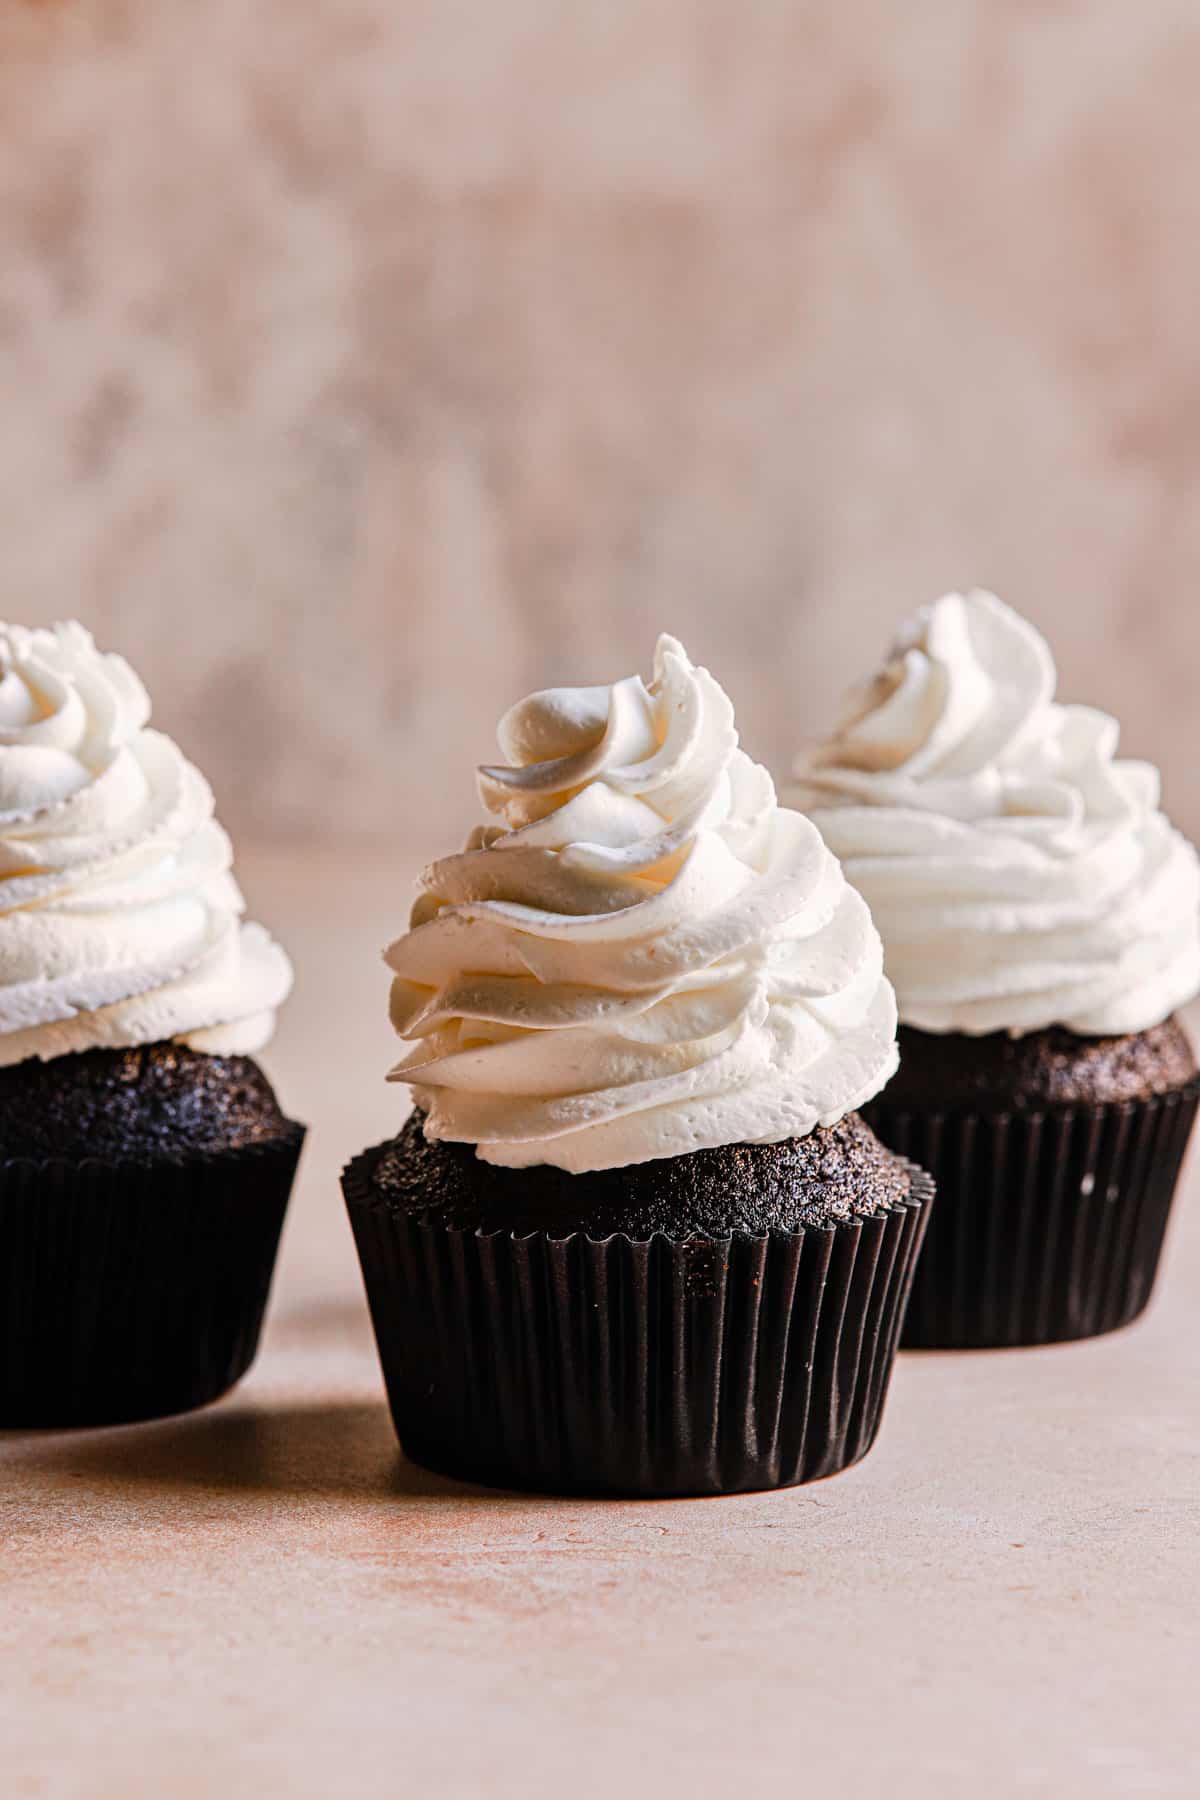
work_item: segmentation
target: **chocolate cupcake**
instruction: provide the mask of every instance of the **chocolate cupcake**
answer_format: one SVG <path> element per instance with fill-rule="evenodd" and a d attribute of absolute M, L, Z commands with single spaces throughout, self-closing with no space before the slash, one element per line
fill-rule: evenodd
<path fill-rule="evenodd" d="M 73 623 L 35 631 L 0 624 L 0 1427 L 111 1423 L 179 1411 L 213 1399 L 240 1378 L 254 1354 L 304 1129 L 287 1120 L 254 1056 L 268 1041 L 292 979 L 287 957 L 259 926 L 244 924 L 228 839 L 215 822 L 208 785 L 169 739 L 147 728 L 150 706 L 140 681 L 121 657 L 99 653 L 85 628 Z"/>
<path fill-rule="evenodd" d="M 653 680 L 534 694 L 501 721 L 502 765 L 481 770 L 482 800 L 503 823 L 475 831 L 465 851 L 426 870 L 408 934 L 391 947 L 393 1025 L 411 1048 L 392 1076 L 411 1085 L 418 1108 L 397 1139 L 355 1159 L 344 1181 L 395 1423 L 407 1454 L 435 1468 L 491 1484 L 628 1494 L 713 1493 L 792 1484 L 836 1472 L 867 1452 L 877 1430 L 932 1189 L 926 1178 L 883 1148 L 855 1113 L 895 1068 L 895 1004 L 869 914 L 808 821 L 777 806 L 770 777 L 739 750 L 728 698 L 671 638 L 661 639 Z"/>
<path fill-rule="evenodd" d="M 1174 1011 L 1200 989 L 1200 870 L 1195 853 L 1159 810 L 1159 776 L 1148 765 L 1116 759 L 1118 724 L 1097 710 L 1055 702 L 1055 664 L 1039 633 L 991 594 L 944 597 L 904 630 L 884 671 L 854 695 L 832 740 L 802 756 L 792 800 L 809 812 L 865 897 L 881 934 L 901 1013 L 901 1073 L 868 1113 L 882 1139 L 936 1174 L 940 1199 L 910 1306 L 905 1345 L 936 1347 L 1026 1345 L 1089 1337 L 1132 1321 L 1148 1302 L 1198 1097 L 1196 1058 Z"/>

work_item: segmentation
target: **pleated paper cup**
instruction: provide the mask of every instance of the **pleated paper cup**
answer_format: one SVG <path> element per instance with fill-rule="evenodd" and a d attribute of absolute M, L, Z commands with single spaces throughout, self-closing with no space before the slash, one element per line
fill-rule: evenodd
<path fill-rule="evenodd" d="M 794 1485 L 841 1471 L 867 1454 L 879 1428 L 916 1259 L 932 1202 L 933 1184 L 916 1170 L 910 1199 L 868 1217 L 792 1232 L 631 1239 L 455 1228 L 396 1206 L 374 1187 L 373 1171 L 385 1144 L 354 1160 L 343 1178 L 393 1418 L 406 1455 L 435 1470 L 489 1485 L 557 1492 L 655 1496 L 717 1494 Z"/>
<path fill-rule="evenodd" d="M 1145 1309 L 1153 1290 L 1171 1206 L 1200 1097 L 1200 1081 L 1179 1090 L 1136 1102 L 995 1112 L 958 1108 L 919 1110 L 888 1105 L 886 1094 L 863 1113 L 888 1148 L 919 1161 L 935 1178 L 939 1197 L 916 1277 L 901 1347 L 954 1349 L 1030 1346 L 1094 1337 L 1130 1323 Z"/>
<path fill-rule="evenodd" d="M 256 1352 L 286 1209 L 305 1134 L 299 1125 L 264 1145 L 141 1162 L 92 1159 L 76 1162 L 12 1159 L 0 1162 L 0 1428 L 112 1424 L 180 1412 L 208 1402 L 229 1389 L 248 1369 Z"/>

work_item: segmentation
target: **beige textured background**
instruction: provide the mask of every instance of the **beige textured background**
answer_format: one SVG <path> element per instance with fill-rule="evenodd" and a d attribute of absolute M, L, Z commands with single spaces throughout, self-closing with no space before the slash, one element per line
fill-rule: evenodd
<path fill-rule="evenodd" d="M 728 683 L 750 748 L 776 759 L 830 714 L 833 693 L 912 604 L 956 583 L 993 584 L 1053 632 L 1068 691 L 1121 713 L 1128 747 L 1166 763 L 1171 809 L 1200 830 L 1193 729 L 1200 559 L 1200 8 L 1188 0 L 510 0 L 5 0 L 0 9 L 0 511 L 8 616 L 37 622 L 76 612 L 142 666 L 161 719 L 212 773 L 229 823 L 262 834 L 456 833 L 474 811 L 469 771 L 510 699 L 552 679 L 598 679 L 647 664 L 654 629 L 666 623 Z"/>

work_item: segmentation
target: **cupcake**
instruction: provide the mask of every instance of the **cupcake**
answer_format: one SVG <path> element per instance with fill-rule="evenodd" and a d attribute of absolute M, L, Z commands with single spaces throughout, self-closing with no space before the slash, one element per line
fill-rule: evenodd
<path fill-rule="evenodd" d="M 715 1493 L 794 1484 L 838 1471 L 865 1454 L 876 1435 L 932 1187 L 925 1177 L 881 1146 L 856 1113 L 895 1069 L 895 1004 L 868 911 L 807 819 L 779 807 L 769 775 L 739 750 L 730 702 L 712 677 L 667 636 L 657 646 L 654 679 L 537 693 L 505 715 L 498 735 L 504 762 L 480 771 L 481 801 L 497 820 L 423 874 L 409 932 L 390 948 L 392 1024 L 409 1046 L 392 1079 L 410 1084 L 416 1108 L 397 1138 L 356 1158 L 343 1178 L 395 1423 L 406 1453 L 432 1468 L 495 1485 L 646 1495 Z"/>
<path fill-rule="evenodd" d="M 111 1423 L 173 1412 L 213 1399 L 239 1378 L 253 1359 L 303 1130 L 285 1117 L 254 1055 L 267 1044 L 292 979 L 288 959 L 259 926 L 244 924 L 228 839 L 214 820 L 210 788 L 170 739 L 148 728 L 150 704 L 138 677 L 121 657 L 101 653 L 82 625 L 40 631 L 0 624 L 0 1427 Z"/>
<path fill-rule="evenodd" d="M 883 1141 L 935 1173 L 940 1197 L 910 1308 L 905 1345 L 939 1347 L 1026 1345 L 1089 1337 L 1127 1323 L 1143 1310 L 1152 1290 L 1174 1190 L 1197 1105 L 1197 1061 L 1175 1010 L 1200 989 L 1200 875 L 1195 852 L 1159 811 L 1159 777 L 1149 765 L 1116 759 L 1118 724 L 1095 709 L 1055 702 L 1056 673 L 1048 646 L 1028 623 L 990 594 L 978 592 L 942 598 L 904 629 L 883 671 L 852 696 L 833 738 L 801 757 L 791 799 L 810 813 L 873 911 L 900 1006 L 901 1071 L 868 1115 Z"/>

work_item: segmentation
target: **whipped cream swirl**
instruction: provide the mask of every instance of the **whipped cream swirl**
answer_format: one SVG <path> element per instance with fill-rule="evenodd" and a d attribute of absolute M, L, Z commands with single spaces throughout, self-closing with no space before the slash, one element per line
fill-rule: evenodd
<path fill-rule="evenodd" d="M 801 757 L 791 799 L 810 813 L 864 897 L 882 934 L 903 1022 L 931 1032 L 1024 1033 L 1057 1024 L 1081 1034 L 1129 1034 L 1158 1024 L 1200 989 L 1200 873 L 1195 852 L 1159 810 L 1159 776 L 1148 764 L 1116 759 L 1118 724 L 1099 710 L 1054 702 L 1056 672 L 1048 646 L 1033 627 L 989 593 L 947 596 L 920 614 L 902 633 L 884 670 L 852 696 L 832 740 Z"/>
<path fill-rule="evenodd" d="M 128 1047 L 171 1038 L 212 1054 L 252 1054 L 268 1041 L 292 978 L 287 957 L 259 926 L 241 924 L 244 902 L 231 874 L 230 842 L 213 817 L 213 798 L 205 780 L 167 737 L 146 728 L 151 705 L 140 681 L 122 657 L 101 653 L 83 626 L 67 624 L 41 631 L 0 624 L 0 1065 L 105 1047 Z"/>
<path fill-rule="evenodd" d="M 480 770 L 481 799 L 505 824 L 477 829 L 464 850 L 425 871 L 409 932 L 390 948 L 393 1025 L 413 1046 L 391 1077 L 411 1083 L 429 1137 L 470 1142 L 486 1161 L 511 1166 L 549 1163 L 574 1172 L 626 1165 L 729 1143 L 781 1141 L 836 1121 L 878 1091 L 896 1067 L 894 996 L 882 972 L 882 947 L 866 909 L 808 819 L 778 806 L 770 776 L 738 749 L 731 704 L 717 683 L 667 636 L 657 646 L 654 680 L 539 692 L 510 710 L 498 730 L 505 764 Z"/>

